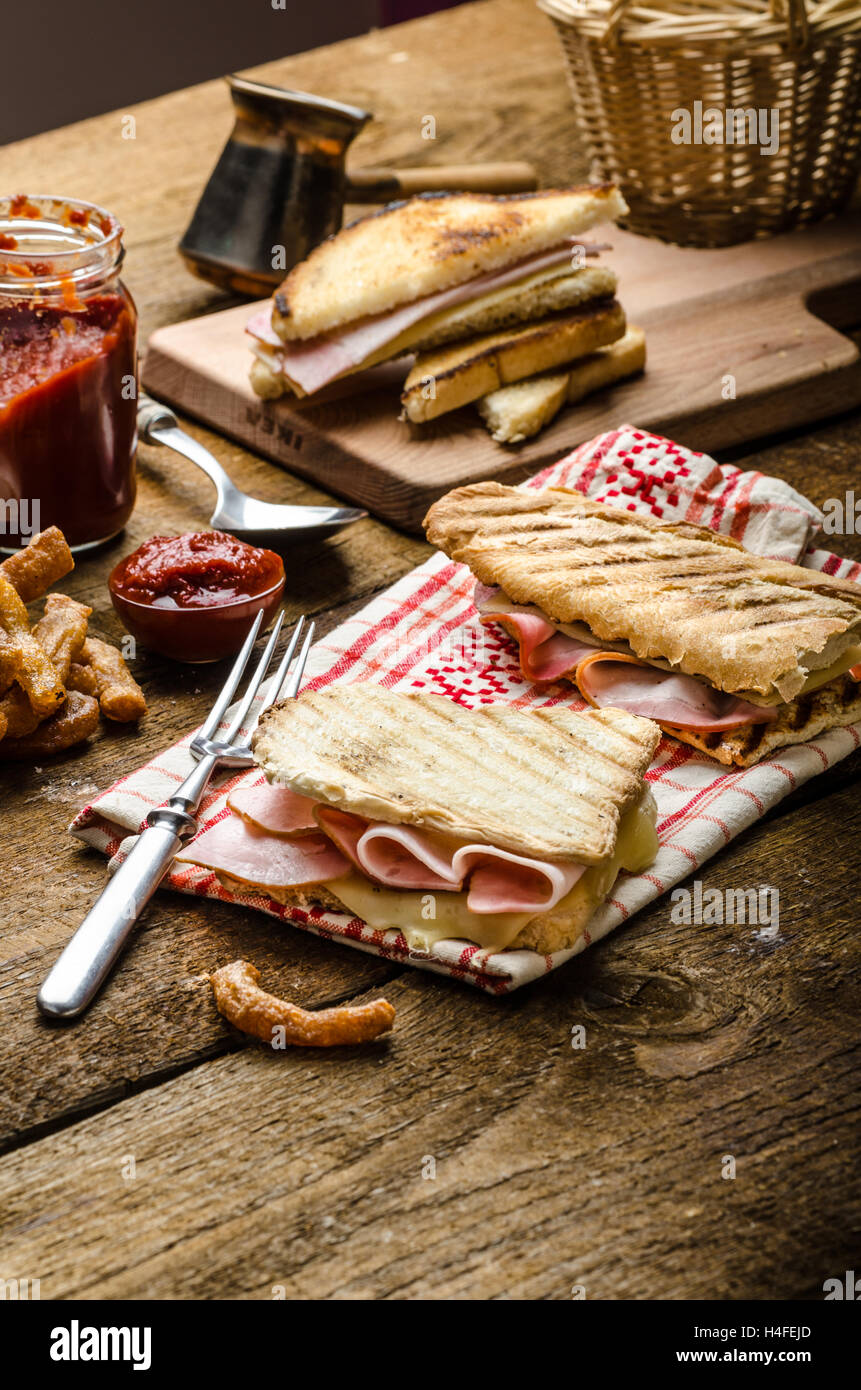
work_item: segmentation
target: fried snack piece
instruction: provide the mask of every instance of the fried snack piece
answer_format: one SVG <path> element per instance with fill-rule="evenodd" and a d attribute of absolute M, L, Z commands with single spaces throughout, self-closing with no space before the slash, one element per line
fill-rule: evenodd
<path fill-rule="evenodd" d="M 33 629 L 33 635 L 52 662 L 63 682 L 67 681 L 72 661 L 81 651 L 87 636 L 87 621 L 93 610 L 64 594 L 51 594 L 46 598 L 44 615 Z"/>
<path fill-rule="evenodd" d="M 25 692 L 19 686 L 15 686 L 0 699 L 0 714 L 6 723 L 6 734 L 11 738 L 19 738 L 29 734 L 38 727 L 41 717 L 34 712 Z"/>
<path fill-rule="evenodd" d="M 29 620 L 24 603 L 17 591 L 5 575 L 0 575 L 0 623 L 13 644 L 18 647 L 18 667 L 15 678 L 26 693 L 35 714 L 43 719 L 54 713 L 62 702 L 65 692 L 62 680 L 48 655 L 30 629 Z"/>
<path fill-rule="evenodd" d="M 15 679 L 18 671 L 20 655 L 18 645 L 0 628 L 0 693 L 7 691 Z"/>
<path fill-rule="evenodd" d="M 52 526 L 31 539 L 26 547 L 0 562 L 0 572 L 15 589 L 24 603 L 28 603 L 46 593 L 50 587 L 74 568 L 74 560 L 62 532 L 57 527 Z"/>
<path fill-rule="evenodd" d="M 367 1042 L 390 1030 L 395 1016 L 394 1008 L 382 998 L 360 1006 L 345 1005 L 314 1012 L 310 1012 L 264 991 L 258 984 L 260 973 L 250 962 L 238 960 L 217 970 L 210 978 L 217 1008 L 235 1027 L 272 1045 L 277 1041 L 274 1029 L 282 1029 L 285 1043 L 298 1046 L 334 1046 Z"/>
<path fill-rule="evenodd" d="M 24 737 L 11 738 L 7 737 L 0 741 L 0 761 L 35 760 L 64 750 L 81 742 L 94 732 L 99 722 L 99 707 L 96 699 L 71 691 L 61 710 Z"/>
<path fill-rule="evenodd" d="M 98 679 L 92 667 L 73 660 L 66 681 L 66 687 L 68 691 L 74 691 L 98 698 Z"/>
<path fill-rule="evenodd" d="M 79 664 L 89 668 L 95 676 L 101 710 L 106 717 L 117 722 L 135 722 L 146 712 L 146 701 L 143 693 L 128 669 L 120 651 L 106 643 L 94 638 L 88 638 L 84 643 L 79 656 Z"/>

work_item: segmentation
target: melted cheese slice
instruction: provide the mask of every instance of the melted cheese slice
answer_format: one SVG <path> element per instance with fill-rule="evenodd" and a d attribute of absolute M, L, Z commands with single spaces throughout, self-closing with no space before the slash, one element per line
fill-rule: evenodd
<path fill-rule="evenodd" d="M 381 888 L 356 873 L 326 883 L 326 887 L 355 915 L 377 930 L 398 929 L 411 949 L 426 951 L 443 939 L 463 939 L 495 952 L 506 949 L 536 916 L 535 912 L 478 914 L 469 911 L 466 892 L 418 892 Z M 604 863 L 588 868 L 568 895 L 547 915 L 557 919 L 571 918 L 572 925 L 582 930 L 612 888 L 621 869 L 637 874 L 654 861 L 658 848 L 656 821 L 657 809 L 650 791 L 645 787 L 637 803 L 622 816 L 614 854 Z"/>

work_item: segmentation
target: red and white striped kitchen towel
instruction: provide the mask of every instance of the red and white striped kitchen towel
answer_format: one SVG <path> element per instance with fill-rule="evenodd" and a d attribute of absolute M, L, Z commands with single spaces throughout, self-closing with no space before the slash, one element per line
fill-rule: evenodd
<path fill-rule="evenodd" d="M 253 908 L 302 928 L 382 956 L 461 979 L 494 993 L 505 993 L 556 968 L 691 873 L 793 789 L 858 748 L 861 724 L 827 733 L 806 745 L 781 749 L 753 768 L 729 770 L 671 738 L 663 738 L 647 777 L 658 803 L 660 851 L 654 866 L 640 876 L 623 876 L 575 948 L 546 957 L 527 951 L 492 953 L 461 941 L 443 941 L 428 953 L 410 950 L 398 931 L 377 932 L 349 915 L 285 908 L 259 893 L 230 893 L 210 872 L 188 865 L 176 866 L 164 886 Z M 514 644 L 499 630 L 481 627 L 472 602 L 473 580 L 469 572 L 438 553 L 313 647 L 304 684 L 317 689 L 335 682 L 375 681 L 391 688 L 437 692 L 470 707 L 499 700 L 527 708 L 563 702 L 580 709 L 584 704 L 569 685 L 540 689 L 521 680 Z M 861 578 L 861 566 L 812 547 L 822 522 L 819 511 L 781 480 L 724 466 L 669 441 L 627 426 L 591 440 L 524 486 L 570 485 L 602 501 L 669 520 L 689 520 L 730 535 L 760 554 L 783 558 L 853 580 Z M 71 828 L 75 835 L 113 857 L 125 838 L 137 832 L 147 811 L 167 798 L 190 769 L 190 733 L 179 744 L 111 787 L 78 815 Z M 255 769 L 220 783 L 205 799 L 200 814 L 202 828 L 227 813 L 226 796 L 238 783 L 263 781 Z"/>

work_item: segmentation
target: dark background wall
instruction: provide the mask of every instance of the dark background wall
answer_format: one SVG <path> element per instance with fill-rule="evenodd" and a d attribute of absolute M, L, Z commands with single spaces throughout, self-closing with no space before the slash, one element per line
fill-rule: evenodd
<path fill-rule="evenodd" d="M 365 32 L 370 28 L 450 7 L 459 0 L 121 0 L 26 0 L 2 5 L 0 25 L 0 144 L 134 103 L 223 74 Z"/>

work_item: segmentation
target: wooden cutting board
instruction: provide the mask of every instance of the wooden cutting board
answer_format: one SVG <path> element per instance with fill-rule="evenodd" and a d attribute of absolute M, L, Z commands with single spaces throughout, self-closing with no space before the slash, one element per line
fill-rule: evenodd
<path fill-rule="evenodd" d="M 244 305 L 162 329 L 152 336 L 142 374 L 147 391 L 308 479 L 407 530 L 417 531 L 430 503 L 452 487 L 489 478 L 517 482 L 597 433 L 627 422 L 668 435 L 693 448 L 712 451 L 823 418 L 861 403 L 861 361 L 858 349 L 838 329 L 861 323 L 861 216 L 855 215 L 770 240 L 713 250 L 678 248 L 609 227 L 589 234 L 614 246 L 606 258 L 620 274 L 619 296 L 630 321 L 647 330 L 648 364 L 645 375 L 608 389 L 562 412 L 545 431 L 516 447 L 494 444 L 472 406 L 420 427 L 399 421 L 398 387 L 392 384 L 326 402 L 261 402 L 248 384 L 249 353 L 242 330 L 254 307 Z"/>

